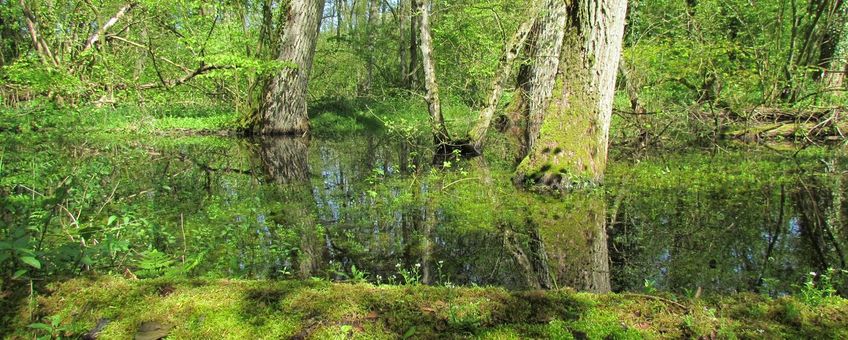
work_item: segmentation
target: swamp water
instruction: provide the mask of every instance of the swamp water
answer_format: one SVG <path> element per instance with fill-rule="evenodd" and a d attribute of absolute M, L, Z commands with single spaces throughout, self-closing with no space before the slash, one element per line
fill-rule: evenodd
<path fill-rule="evenodd" d="M 446 162 L 438 170 L 430 165 L 433 155 L 411 143 L 380 134 L 331 139 L 284 138 L 252 140 L 207 136 L 95 142 L 53 141 L 36 145 L 6 144 L 7 168 L 19 180 L 7 194 L 10 202 L 52 196 L 57 208 L 49 211 L 27 210 L 28 218 L 6 212 L 5 223 L 23 225 L 34 219 L 51 224 L 41 241 L 45 272 L 68 277 L 87 271 L 122 273 L 142 277 L 177 275 L 235 278 L 318 278 L 343 281 L 453 285 L 493 285 L 516 289 L 570 287 L 593 292 L 659 290 L 717 293 L 756 291 L 778 295 L 793 291 L 809 273 L 844 268 L 848 243 L 848 174 L 844 151 L 817 149 L 784 152 L 765 149 L 720 149 L 682 154 L 664 153 L 633 160 L 614 154 L 603 188 L 555 197 L 535 195 L 516 189 L 511 180 L 511 165 L 483 158 Z M 20 160 L 10 169 L 9 160 L 30 151 L 42 160 Z M 35 181 L 59 183 L 55 188 L 34 189 Z M 26 178 L 29 171 L 40 178 Z"/>

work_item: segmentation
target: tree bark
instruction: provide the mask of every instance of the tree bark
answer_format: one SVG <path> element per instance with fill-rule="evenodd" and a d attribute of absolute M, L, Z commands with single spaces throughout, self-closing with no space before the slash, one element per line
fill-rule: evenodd
<path fill-rule="evenodd" d="M 432 41 L 430 30 L 429 14 L 430 0 L 421 0 L 417 2 L 418 6 L 417 11 L 420 18 L 420 31 L 422 59 L 424 67 L 426 94 L 425 98 L 428 104 L 428 110 L 430 114 L 431 127 L 437 146 L 450 141 L 449 136 L 442 113 L 433 54 Z"/>
<path fill-rule="evenodd" d="M 490 126 L 495 112 L 500 102 L 505 84 L 507 79 L 511 77 L 514 62 L 519 55 L 532 28 L 536 21 L 536 13 L 531 13 L 530 18 L 522 24 L 506 46 L 504 53 L 501 58 L 499 67 L 492 84 L 492 88 L 485 107 L 481 113 L 474 127 L 469 134 L 469 141 L 473 148 L 478 154 L 482 153 L 486 135 Z"/>
<path fill-rule="evenodd" d="M 375 46 L 377 23 L 377 19 L 379 11 L 379 0 L 369 0 L 369 6 L 367 26 L 368 61 L 366 67 L 366 82 L 364 87 L 364 91 L 366 94 L 370 94 L 373 83 L 373 72 L 375 60 Z"/>
<path fill-rule="evenodd" d="M 516 180 L 522 184 L 535 185 L 559 190 L 595 184 L 602 181 L 607 159 L 608 140 L 615 86 L 623 40 L 627 0 L 575 0 L 564 5 L 561 1 L 554 1 L 547 15 L 552 16 L 542 22 L 535 48 L 534 67 L 531 73 L 526 133 L 528 155 L 518 167 Z M 552 46 L 557 46 L 558 35 L 550 31 L 557 31 L 566 33 L 559 43 L 559 53 L 555 59 L 547 55 Z"/>
<path fill-rule="evenodd" d="M 86 40 L 86 43 L 80 53 L 84 53 L 94 46 L 94 45 L 105 33 L 109 29 L 113 26 L 128 12 L 137 5 L 134 1 L 121 7 L 108 21 Z"/>
<path fill-rule="evenodd" d="M 409 64 L 405 80 L 406 80 L 407 88 L 411 90 L 417 89 L 419 87 L 418 80 L 418 51 L 419 47 L 418 38 L 417 18 L 415 14 L 419 12 L 419 2 L 425 0 L 409 0 L 410 16 L 409 20 L 410 24 L 409 39 Z"/>
<path fill-rule="evenodd" d="M 56 59 L 48 45 L 38 32 L 37 23 L 37 19 L 30 9 L 26 4 L 24 0 L 20 0 L 19 2 L 22 8 L 28 31 L 32 40 L 34 48 L 44 64 L 51 64 L 57 67 L 59 66 L 58 60 Z"/>
<path fill-rule="evenodd" d="M 262 106 L 259 113 L 260 122 L 259 133 L 267 135 L 301 135 L 307 133 L 309 129 L 309 125 L 307 113 L 307 90 L 309 74 L 311 69 L 316 45 L 319 27 L 323 13 L 324 0 L 291 0 L 287 15 L 287 27 L 282 31 L 281 46 L 278 60 L 294 64 L 295 67 L 287 67 L 272 79 L 267 85 Z"/>

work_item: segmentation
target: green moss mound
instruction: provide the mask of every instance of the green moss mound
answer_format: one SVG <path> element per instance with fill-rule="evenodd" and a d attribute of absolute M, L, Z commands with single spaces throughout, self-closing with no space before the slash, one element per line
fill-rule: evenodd
<path fill-rule="evenodd" d="M 848 300 L 833 298 L 813 306 L 789 297 L 775 299 L 754 295 L 740 295 L 711 300 L 703 299 L 676 302 L 666 298 L 635 294 L 614 294 L 598 295 L 564 290 L 529 292 L 512 292 L 499 288 L 460 288 L 417 286 L 376 286 L 368 284 L 344 284 L 318 281 L 167 280 L 130 280 L 114 277 L 76 279 L 52 285 L 48 294 L 38 298 L 34 306 L 21 309 L 15 322 L 16 333 L 10 338 L 32 338 L 34 334 L 73 337 L 97 335 L 99 339 L 166 336 L 170 339 L 225 338 L 241 339 L 250 338 L 360 338 L 364 339 L 425 338 L 476 338 L 499 339 L 549 338 L 560 339 L 583 338 L 597 339 L 672 338 L 814 338 L 827 339 L 848 338 Z"/>

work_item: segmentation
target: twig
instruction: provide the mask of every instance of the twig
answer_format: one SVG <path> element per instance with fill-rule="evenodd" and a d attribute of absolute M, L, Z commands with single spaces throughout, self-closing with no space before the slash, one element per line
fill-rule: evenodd
<path fill-rule="evenodd" d="M 474 178 L 466 178 L 454 181 L 442 187 L 442 190 L 444 190 L 451 186 L 461 182 L 472 180 L 478 180 L 481 178 L 476 177 Z"/>
<path fill-rule="evenodd" d="M 114 197 L 116 190 L 120 183 L 120 179 L 117 184 L 114 187 L 109 197 L 108 198 L 98 210 L 96 214 L 97 215 L 99 215 L 105 207 L 107 205 L 111 202 Z"/>

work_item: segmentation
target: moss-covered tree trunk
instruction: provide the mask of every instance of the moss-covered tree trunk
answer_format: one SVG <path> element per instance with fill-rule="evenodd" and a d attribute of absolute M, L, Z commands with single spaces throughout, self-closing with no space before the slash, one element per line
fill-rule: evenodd
<path fill-rule="evenodd" d="M 615 85 L 623 38 L 627 1 L 623 0 L 551 0 L 545 17 L 540 23 L 531 53 L 533 64 L 525 89 L 525 131 L 526 156 L 518 167 L 516 179 L 520 183 L 558 189 L 572 188 L 577 184 L 596 183 L 602 181 L 606 163 L 608 139 Z"/>
<path fill-rule="evenodd" d="M 282 30 L 281 45 L 278 60 L 292 64 L 270 80 L 266 87 L 262 105 L 259 111 L 259 133 L 266 135 L 302 135 L 309 131 L 306 100 L 309 74 L 311 70 L 319 27 L 323 12 L 324 0 L 291 0 L 286 15 L 286 28 Z"/>

